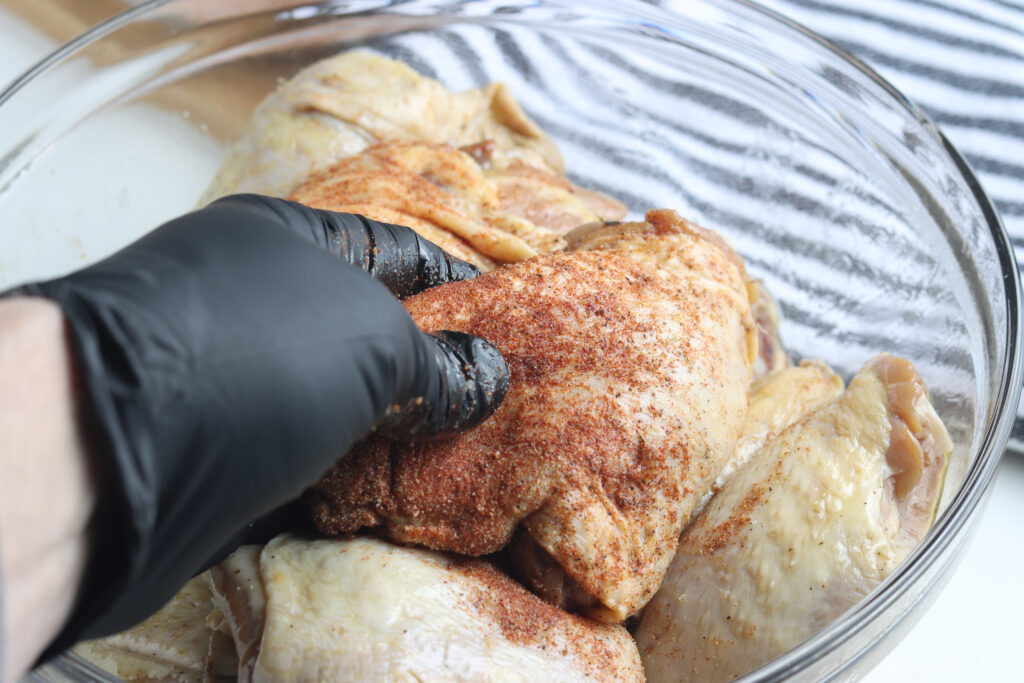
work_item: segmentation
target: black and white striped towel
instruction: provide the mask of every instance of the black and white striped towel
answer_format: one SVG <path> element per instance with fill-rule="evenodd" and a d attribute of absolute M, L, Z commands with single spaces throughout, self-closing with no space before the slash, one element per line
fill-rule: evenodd
<path fill-rule="evenodd" d="M 1024 263 L 1024 3 L 1008 0 L 761 0 L 761 4 L 809 27 L 873 67 L 940 125 L 951 142 L 965 155 L 1000 212 L 1015 249 L 1018 263 Z M 1019 410 L 1009 449 L 1024 454 L 1024 410 Z"/>
<path fill-rule="evenodd" d="M 756 0 L 766 7 L 807 26 L 876 69 L 931 117 L 966 157 L 997 206 L 1011 236 L 1019 263 L 1024 263 L 1024 0 Z M 575 61 L 600 59 L 617 75 L 643 74 L 644 78 L 626 79 L 639 96 L 657 98 L 660 90 L 669 90 L 677 117 L 705 110 L 708 102 L 718 108 L 713 90 L 667 88 L 657 64 L 636 65 L 607 47 L 563 40 L 554 31 L 540 38 L 467 27 L 461 30 L 439 30 L 432 36 L 398 36 L 379 45 L 387 54 L 404 60 L 428 76 L 444 75 L 448 86 L 458 90 L 489 80 L 478 67 L 481 59 L 505 69 L 504 79 L 535 118 L 573 155 L 581 184 L 614 193 L 634 206 L 673 206 L 679 202 L 699 220 L 708 214 L 714 223 L 742 227 L 750 216 L 736 210 L 725 217 L 712 201 L 703 206 L 700 198 L 714 187 L 725 197 L 758 177 L 757 159 L 742 158 L 743 167 L 720 168 L 710 161 L 735 138 L 737 152 L 745 152 L 742 135 L 756 135 L 757 125 L 744 126 L 742 106 L 733 118 L 718 118 L 714 126 L 735 126 L 724 130 L 693 126 L 676 126 L 682 149 L 670 150 L 698 179 L 688 193 L 671 177 L 660 183 L 657 165 L 634 158 L 619 160 L 609 169 L 599 141 L 616 138 L 624 109 L 606 117 L 584 91 L 600 92 L 607 84 L 586 81 L 587 73 L 571 71 Z M 801 311 L 786 309 L 788 286 L 798 294 L 808 289 L 807 283 L 824 283 L 811 272 L 804 281 L 772 283 L 788 321 L 821 346 L 838 314 L 819 309 L 801 318 Z M 774 160 L 810 180 L 801 195 L 790 197 L 803 207 L 828 201 L 827 193 L 842 184 L 802 164 L 808 154 L 815 154 L 814 145 Z M 877 203 L 848 221 L 866 236 L 872 228 L 872 211 L 886 212 L 885 205 Z M 1024 455 L 1024 412 L 1019 409 L 1010 448 Z M 883 346 L 878 340 L 864 335 L 853 357 L 866 357 Z M 964 359 L 941 359 L 948 367 L 929 368 L 929 378 L 942 371 L 955 373 L 970 363 Z M 554 54 L 549 74 L 532 66 L 526 55 Z M 559 107 L 594 134 L 589 137 L 556 122 L 565 118 Z M 686 15 L 686 0 L 646 0 L 653 4 L 665 4 Z M 620 184 L 645 189 L 643 198 L 623 195 Z M 927 324 L 940 326 L 947 323 L 934 310 Z M 644 114 L 659 128 L 654 105 Z M 785 240 L 771 246 L 756 242 L 758 248 L 785 249 Z M 827 294 L 840 301 L 844 294 L 829 285 Z M 613 188 L 601 183 L 611 177 L 618 179 Z M 663 141 L 653 138 L 644 144 L 656 147 Z M 767 197 L 780 188 L 765 187 Z M 959 416 L 965 425 L 971 416 Z"/>
<path fill-rule="evenodd" d="M 904 230 L 911 219 L 845 161 L 839 164 L 814 136 L 776 113 L 766 114 L 759 106 L 753 86 L 747 98 L 734 88 L 720 89 L 714 69 L 694 50 L 687 52 L 685 81 L 668 55 L 621 49 L 604 41 L 602 33 L 565 35 L 556 30 L 522 31 L 512 23 L 497 28 L 469 23 L 373 39 L 367 45 L 459 90 L 493 80 L 506 82 L 532 117 L 559 142 L 574 181 L 619 197 L 631 208 L 673 205 L 695 220 L 724 231 L 778 299 L 794 353 L 811 350 L 848 375 L 865 358 L 894 341 L 946 395 L 933 394 L 952 432 L 968 429 L 972 416 L 960 396 L 969 394 L 971 360 L 962 354 L 969 334 L 945 282 L 921 289 L 922 300 L 889 307 L 886 319 L 863 313 L 904 281 L 898 259 L 857 258 L 857 250 L 901 249 L 901 258 L 925 258 L 909 244 L 885 239 L 885 232 Z M 1024 4 L 996 0 L 760 0 L 763 5 L 810 28 L 873 67 L 929 115 L 967 158 L 1002 214 L 1021 263 L 1024 258 Z M 700 7 L 685 0 L 646 0 L 679 13 L 681 21 L 693 20 L 700 36 Z M 832 236 L 846 243 L 808 243 L 802 233 L 810 220 L 819 232 L 831 224 L 842 228 Z M 1024 455 L 1024 411 L 1019 411 L 1010 447 Z M 508 1 L 509 9 L 530 9 L 535 18 L 545 10 L 539 3 Z M 937 350 L 934 342 L 942 333 L 959 337 L 959 343 Z M 637 0 L 636 21 L 645 26 L 646 8 Z M 578 65 L 600 63 L 601 78 Z M 763 156 L 750 151 L 772 140 Z M 771 70 L 787 68 L 784 60 L 772 63 Z M 850 275 L 845 282 L 834 276 L 840 270 Z M 461 12 L 472 3 L 452 3 Z M 830 331 L 844 329 L 841 341 Z"/>

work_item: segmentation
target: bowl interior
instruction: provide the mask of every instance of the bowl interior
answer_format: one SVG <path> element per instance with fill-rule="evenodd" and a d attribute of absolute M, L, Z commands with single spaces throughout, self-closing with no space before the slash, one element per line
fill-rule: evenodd
<path fill-rule="evenodd" d="M 623 199 L 636 217 L 648 208 L 667 207 L 725 234 L 781 303 L 784 342 L 797 357 L 823 358 L 847 377 L 876 352 L 889 351 L 916 363 L 957 446 L 942 507 L 950 508 L 971 468 L 993 468 L 1000 426 L 1014 404 L 1009 379 L 1016 370 L 1016 280 L 1004 238 L 989 206 L 935 129 L 880 80 L 801 31 L 742 2 L 688 2 L 677 16 L 640 3 L 335 3 L 241 2 L 216 10 L 194 0 L 176 0 L 127 15 L 63 56 L 0 100 L 0 281 L 0 288 L 65 272 L 108 254 L 159 223 L 193 207 L 257 103 L 280 81 L 315 60 L 355 46 L 397 58 L 455 90 L 504 80 L 531 116 L 559 143 L 573 181 Z"/>

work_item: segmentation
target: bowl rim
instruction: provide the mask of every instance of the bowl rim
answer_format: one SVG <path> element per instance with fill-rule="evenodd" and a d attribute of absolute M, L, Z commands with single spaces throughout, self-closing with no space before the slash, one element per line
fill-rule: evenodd
<path fill-rule="evenodd" d="M 1017 418 L 1024 381 L 1024 347 L 1021 343 L 1024 325 L 1020 315 L 1024 300 L 1020 272 L 1009 235 L 999 213 L 970 164 L 937 124 L 900 90 L 871 66 L 834 42 L 786 15 L 751 0 L 707 0 L 717 5 L 733 3 L 745 6 L 800 33 L 803 37 L 824 47 L 851 65 L 886 91 L 893 101 L 915 117 L 922 126 L 936 137 L 961 175 L 983 215 L 997 254 L 1003 279 L 1007 325 L 1005 332 L 1006 356 L 999 383 L 991 401 L 997 412 L 987 420 L 987 426 L 958 491 L 925 537 L 914 550 L 886 580 L 846 614 L 795 648 L 743 676 L 740 680 L 784 680 L 807 669 L 827 654 L 826 643 L 838 646 L 848 641 L 865 626 L 900 600 L 901 596 L 890 588 L 897 582 L 911 584 L 922 578 L 947 549 L 943 540 L 957 537 L 974 519 L 974 514 L 988 494 Z M 863 650 L 846 657 L 847 665 L 863 655 Z"/>
<path fill-rule="evenodd" d="M 741 680 L 781 680 L 805 671 L 834 649 L 843 645 L 902 598 L 892 587 L 897 583 L 913 583 L 921 579 L 940 560 L 950 544 L 975 518 L 975 512 L 987 495 L 1014 425 L 1022 388 L 1024 358 L 1021 278 L 1010 239 L 997 210 L 968 162 L 934 122 L 902 92 L 861 59 L 801 23 L 752 0 L 700 0 L 726 10 L 742 7 L 799 35 L 799 39 L 818 44 L 882 88 L 891 101 L 913 117 L 939 143 L 966 184 L 985 221 L 999 264 L 1003 281 L 1004 307 L 1007 323 L 1004 338 L 1007 357 L 998 371 L 999 380 L 992 392 L 993 410 L 987 414 L 978 448 L 974 450 L 961 487 L 923 541 L 886 581 L 848 612 L 802 644 L 743 676 Z M 109 18 L 57 48 L 10 82 L 0 93 L 0 107 L 36 79 L 84 49 L 130 23 L 179 0 L 148 0 Z M 639 5 L 625 0 L 581 0 L 572 4 L 574 8 L 610 9 L 624 12 L 630 9 L 660 12 L 668 18 L 682 15 L 674 9 L 675 3 L 647 0 Z M 337 6 L 338 0 L 310 0 L 306 4 L 294 0 L 293 5 Z M 858 660 L 863 650 L 848 654 L 844 659 L 844 667 Z M 379 8 L 396 5 L 384 0 Z M 365 11 L 370 8 L 358 6 L 351 11 Z M 85 660 L 73 657 L 74 666 Z"/>

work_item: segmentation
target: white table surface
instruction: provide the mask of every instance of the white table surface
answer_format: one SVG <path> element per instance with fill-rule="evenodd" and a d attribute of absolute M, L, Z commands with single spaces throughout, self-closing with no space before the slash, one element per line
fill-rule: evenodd
<path fill-rule="evenodd" d="M 1024 458 L 1008 455 L 1002 463 L 988 504 L 967 553 L 952 579 L 930 610 L 901 643 L 867 677 L 867 681 L 959 681 L 972 678 L 979 681 L 1024 681 L 1024 669 L 1018 656 L 1024 648 L 1024 579 L 1021 575 L 1024 565 Z M 0 7 L 0 89 L 57 45 Z"/>

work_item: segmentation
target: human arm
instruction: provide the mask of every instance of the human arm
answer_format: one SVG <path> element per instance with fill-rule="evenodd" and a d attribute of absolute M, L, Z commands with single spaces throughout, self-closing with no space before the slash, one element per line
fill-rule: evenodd
<path fill-rule="evenodd" d="M 419 331 L 392 293 L 346 261 L 360 249 L 334 250 L 335 245 L 357 245 L 359 230 L 332 230 L 339 219 L 277 200 L 243 197 L 227 199 L 163 226 L 112 257 L 68 277 L 24 287 L 20 293 L 57 301 L 69 326 L 75 368 L 97 429 L 91 444 L 104 475 L 93 540 L 76 607 L 57 645 L 126 628 L 154 610 L 249 520 L 294 498 L 375 425 L 383 424 L 392 436 L 424 436 L 470 427 L 495 409 L 507 384 L 507 368 L 492 346 L 469 336 L 433 337 Z M 397 228 L 384 230 L 362 253 L 374 254 L 373 264 L 359 264 L 374 273 L 393 272 L 397 282 L 419 281 L 421 286 L 474 275 L 462 266 L 440 267 L 429 246 Z M 378 239 L 397 233 L 395 249 Z M 388 270 L 396 259 L 405 265 Z"/>
<path fill-rule="evenodd" d="M 97 474 L 92 462 L 87 458 L 74 397 L 75 381 L 64 320 L 58 307 L 47 300 L 20 298 L 0 301 L 0 479 L 2 486 L 0 509 L 0 589 L 3 593 L 0 635 L 4 640 L 0 681 L 10 681 L 32 663 L 69 616 L 88 553 L 88 525 L 94 508 Z"/>

